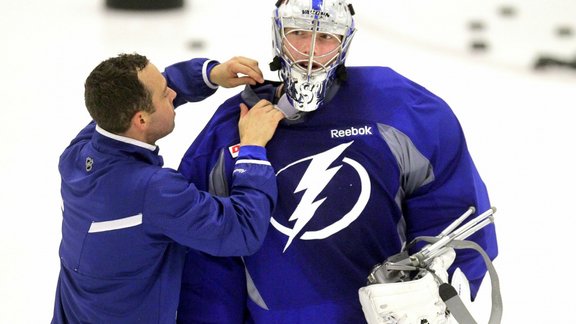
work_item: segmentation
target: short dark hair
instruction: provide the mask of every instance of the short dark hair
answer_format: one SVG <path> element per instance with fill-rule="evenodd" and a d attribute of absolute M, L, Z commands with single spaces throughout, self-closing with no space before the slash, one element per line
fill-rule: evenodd
<path fill-rule="evenodd" d="M 144 55 L 135 54 L 121 54 L 116 57 L 110 58 L 102 62 L 90 73 L 85 82 L 85 104 L 93 120 L 102 128 L 112 133 L 122 133 L 128 130 L 131 120 L 135 113 L 142 110 L 150 112 L 154 111 L 151 95 L 149 91 L 138 78 L 138 73 L 148 65 L 149 61 Z"/>

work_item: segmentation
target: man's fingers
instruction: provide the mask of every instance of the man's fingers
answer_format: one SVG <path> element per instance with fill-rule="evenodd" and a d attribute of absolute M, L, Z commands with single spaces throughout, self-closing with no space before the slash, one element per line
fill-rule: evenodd
<path fill-rule="evenodd" d="M 266 101 L 267 102 L 262 102 L 262 105 L 258 106 L 259 105 L 255 105 L 254 108 L 260 109 L 266 114 L 271 114 L 273 119 L 277 122 L 278 122 L 285 118 L 285 116 L 283 112 L 278 109 L 272 104 L 271 103 Z"/>
<path fill-rule="evenodd" d="M 285 116 L 283 112 L 278 109 L 270 102 L 267 100 L 263 99 L 258 102 L 252 107 L 252 110 L 258 110 L 263 112 L 264 113 L 268 114 L 272 114 L 274 119 L 277 121 L 279 121 L 285 118 Z M 242 104 L 240 104 L 244 106 L 246 105 Z"/>
<path fill-rule="evenodd" d="M 253 71 L 254 76 L 248 73 L 244 73 L 251 76 L 255 78 L 255 77 L 262 76 L 263 74 L 259 67 L 258 61 L 249 58 L 243 57 L 238 57 L 239 62 L 243 65 Z"/>
<path fill-rule="evenodd" d="M 250 59 L 239 57 L 230 67 L 232 72 L 236 74 L 242 74 L 253 79 L 254 80 L 259 83 L 263 83 L 264 81 L 263 75 L 262 71 L 258 68 L 258 62 Z M 240 80 L 247 77 L 239 77 Z"/>
<path fill-rule="evenodd" d="M 245 116 L 248 112 L 249 110 L 247 106 L 243 103 L 240 103 L 240 117 L 241 117 Z"/>
<path fill-rule="evenodd" d="M 253 107 L 256 108 L 261 108 L 266 106 L 270 106 L 273 104 L 269 101 L 264 99 L 262 99 L 256 103 Z"/>
<path fill-rule="evenodd" d="M 243 76 L 239 77 L 232 79 L 229 80 L 229 86 L 231 87 L 235 87 L 241 85 L 249 84 L 252 85 L 256 85 L 257 81 L 252 78 L 248 76 Z"/>
<path fill-rule="evenodd" d="M 217 65 L 211 70 L 209 77 L 211 81 L 216 84 L 223 87 L 228 88 L 249 84 L 250 85 L 255 85 L 258 83 L 262 83 L 265 81 L 262 72 L 258 66 L 258 61 L 244 57 L 235 57 L 225 62 Z"/>
<path fill-rule="evenodd" d="M 274 106 L 272 106 L 270 111 L 268 112 L 273 115 L 273 117 L 276 122 L 280 122 L 281 120 L 285 118 L 285 116 L 283 112 Z"/>
<path fill-rule="evenodd" d="M 285 114 L 281 111 L 278 109 L 274 107 L 274 112 L 276 119 L 278 122 L 285 118 Z"/>

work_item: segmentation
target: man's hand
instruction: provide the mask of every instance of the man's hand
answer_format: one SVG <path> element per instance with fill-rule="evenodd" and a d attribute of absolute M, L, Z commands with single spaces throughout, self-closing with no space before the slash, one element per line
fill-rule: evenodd
<path fill-rule="evenodd" d="M 249 110 L 245 104 L 241 103 L 240 106 L 241 111 L 239 123 L 240 141 L 240 145 L 250 145 L 265 146 L 272 137 L 280 120 L 284 119 L 284 114 L 277 109 L 267 100 L 261 100 Z"/>
<path fill-rule="evenodd" d="M 257 61 L 239 56 L 231 59 L 223 63 L 217 65 L 210 71 L 210 80 L 214 83 L 225 88 L 230 88 L 247 84 L 253 85 L 264 82 L 262 71 L 259 69 Z"/>

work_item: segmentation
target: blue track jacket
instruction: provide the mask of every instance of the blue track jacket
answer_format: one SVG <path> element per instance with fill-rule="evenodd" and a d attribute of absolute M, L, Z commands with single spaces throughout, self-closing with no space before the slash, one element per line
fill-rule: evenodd
<path fill-rule="evenodd" d="M 261 246 L 269 225 L 270 214 L 275 205 L 277 193 L 274 171 L 266 158 L 265 148 L 256 146 L 242 146 L 234 165 L 230 197 L 216 197 L 199 190 L 177 171 L 165 168 L 158 147 L 109 133 L 92 123 L 82 130 L 61 155 L 59 166 L 63 204 L 62 239 L 60 249 L 61 269 L 57 286 L 53 323 L 175 323 L 181 283 L 182 268 L 188 248 L 194 249 L 216 256 L 239 256 L 252 254 Z M 206 73 L 207 59 L 194 59 L 167 67 L 164 73 L 170 87 L 179 93 L 174 105 L 205 99 L 216 90 L 202 80 Z"/>

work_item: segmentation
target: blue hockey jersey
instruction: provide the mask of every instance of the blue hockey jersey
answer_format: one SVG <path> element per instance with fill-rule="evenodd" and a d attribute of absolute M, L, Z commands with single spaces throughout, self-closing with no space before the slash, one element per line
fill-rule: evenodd
<path fill-rule="evenodd" d="M 264 244 L 256 253 L 243 259 L 215 258 L 202 253 L 189 254 L 184 273 L 178 323 L 365 323 L 358 297 L 358 289 L 366 284 L 367 276 L 374 265 L 399 252 L 406 243 L 419 236 L 435 236 L 471 206 L 482 212 L 491 207 L 487 191 L 470 156 L 460 124 L 447 104 L 432 93 L 388 68 L 378 67 L 349 67 L 347 79 L 328 103 L 298 119 L 283 121 L 267 147 L 268 157 L 276 169 L 279 197 Z M 269 84 L 256 88 L 248 88 L 223 104 L 185 154 L 179 170 L 201 188 L 224 196 L 228 193 L 234 161 L 233 148 L 239 141 L 236 124 L 238 117 L 237 107 L 241 101 L 253 106 L 260 98 L 273 101 L 276 86 Z M 487 268 L 478 253 L 458 250 L 458 256 L 452 268 L 461 267 L 471 282 L 472 294 L 476 293 Z M 469 238 L 482 246 L 493 259 L 498 254 L 494 226 L 490 225 Z"/>
<path fill-rule="evenodd" d="M 183 267 L 187 248 L 196 249 L 217 256 L 238 256 L 252 254 L 260 247 L 269 226 L 270 214 L 275 204 L 277 193 L 274 171 L 266 158 L 265 148 L 256 146 L 243 146 L 233 168 L 230 197 L 215 197 L 199 190 L 175 170 L 164 168 L 158 147 L 106 132 L 92 122 L 77 135 L 60 157 L 59 170 L 62 178 L 63 220 L 60 250 L 61 268 L 57 287 L 53 323 L 175 323 Z M 216 91 L 203 82 L 202 70 L 206 71 L 205 59 L 195 59 L 168 67 L 165 72 L 168 85 L 179 94 L 174 104 L 202 100 Z"/>

